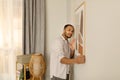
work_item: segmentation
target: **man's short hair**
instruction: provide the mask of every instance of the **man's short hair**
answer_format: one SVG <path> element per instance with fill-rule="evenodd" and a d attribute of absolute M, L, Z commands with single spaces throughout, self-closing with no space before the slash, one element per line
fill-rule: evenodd
<path fill-rule="evenodd" d="M 71 26 L 74 30 L 74 26 L 70 24 L 66 24 L 64 27 L 64 31 L 68 26 Z"/>

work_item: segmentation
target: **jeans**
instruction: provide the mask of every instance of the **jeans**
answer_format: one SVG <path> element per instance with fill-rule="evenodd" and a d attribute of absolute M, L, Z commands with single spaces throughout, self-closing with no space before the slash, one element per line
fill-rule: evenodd
<path fill-rule="evenodd" d="M 54 77 L 50 79 L 53 80 L 69 80 L 69 74 L 67 74 L 67 79 L 63 79 L 53 76 Z"/>

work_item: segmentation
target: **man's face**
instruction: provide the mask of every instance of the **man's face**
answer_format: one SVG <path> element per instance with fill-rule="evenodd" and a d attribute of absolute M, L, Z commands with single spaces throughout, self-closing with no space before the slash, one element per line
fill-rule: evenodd
<path fill-rule="evenodd" d="M 64 33 L 65 37 L 70 38 L 71 38 L 74 32 L 74 28 L 70 26 L 67 26 L 65 30 L 64 29 Z"/>

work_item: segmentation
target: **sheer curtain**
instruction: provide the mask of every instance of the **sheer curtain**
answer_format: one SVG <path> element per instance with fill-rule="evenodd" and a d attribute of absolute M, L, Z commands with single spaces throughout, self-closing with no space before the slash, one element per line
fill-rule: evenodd
<path fill-rule="evenodd" d="M 0 80 L 16 80 L 16 67 L 15 62 L 16 64 L 16 55 L 22 54 L 22 12 L 23 0 L 0 0 Z"/>

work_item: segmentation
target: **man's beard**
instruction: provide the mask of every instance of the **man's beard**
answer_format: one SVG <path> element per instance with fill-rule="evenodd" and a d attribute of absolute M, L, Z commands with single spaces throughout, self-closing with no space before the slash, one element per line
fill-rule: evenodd
<path fill-rule="evenodd" d="M 70 38 L 73 36 L 67 36 L 65 33 L 65 37 Z"/>

